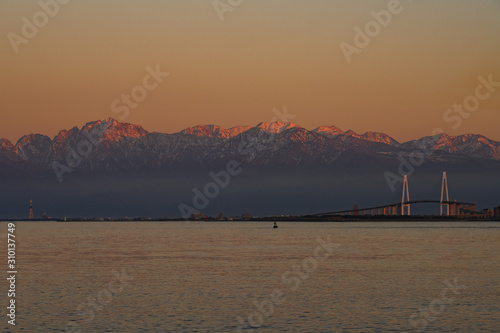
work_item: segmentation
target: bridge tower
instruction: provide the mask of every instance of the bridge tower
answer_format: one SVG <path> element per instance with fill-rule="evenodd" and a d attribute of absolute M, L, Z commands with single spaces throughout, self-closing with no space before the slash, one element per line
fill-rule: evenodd
<path fill-rule="evenodd" d="M 407 176 L 406 174 L 404 177 L 403 189 L 401 207 L 401 215 L 405 216 L 405 207 L 407 208 L 408 216 L 410 215 L 410 204 L 408 203 L 410 199 L 409 198 L 409 192 Z M 406 195 L 406 201 L 405 198 L 405 193 Z"/>
<path fill-rule="evenodd" d="M 33 206 L 32 199 L 30 199 L 29 206 L 29 219 L 32 220 L 33 218 Z"/>
<path fill-rule="evenodd" d="M 440 204 L 440 214 L 442 217 L 443 213 L 443 207 L 447 208 L 446 209 L 446 215 L 448 216 L 450 215 L 449 196 L 448 187 L 447 176 L 446 172 L 443 172 L 442 183 L 441 197 Z"/>

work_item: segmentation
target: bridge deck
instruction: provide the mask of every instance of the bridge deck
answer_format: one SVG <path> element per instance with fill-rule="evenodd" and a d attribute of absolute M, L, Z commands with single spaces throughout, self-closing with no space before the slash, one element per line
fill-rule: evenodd
<path fill-rule="evenodd" d="M 382 209 L 391 207 L 395 207 L 408 204 L 433 203 L 443 204 L 447 204 L 470 205 L 477 205 L 473 203 L 454 201 L 450 201 L 430 200 L 411 200 L 401 203 L 396 203 L 379 206 L 346 210 L 330 212 L 323 213 L 313 214 L 313 216 L 336 215 L 339 214 L 356 212 L 369 211 L 378 209 Z"/>

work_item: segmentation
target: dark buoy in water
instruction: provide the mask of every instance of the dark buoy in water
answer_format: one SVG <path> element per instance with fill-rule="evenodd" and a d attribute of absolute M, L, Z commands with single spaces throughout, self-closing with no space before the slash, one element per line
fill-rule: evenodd
<path fill-rule="evenodd" d="M 278 226 L 276 222 L 274 222 L 274 224 L 273 228 L 278 228 Z"/>

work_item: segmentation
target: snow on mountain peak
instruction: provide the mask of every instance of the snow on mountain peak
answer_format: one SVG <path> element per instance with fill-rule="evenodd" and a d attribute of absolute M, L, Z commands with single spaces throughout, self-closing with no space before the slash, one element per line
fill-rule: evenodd
<path fill-rule="evenodd" d="M 343 135 L 367 141 L 378 143 L 383 143 L 391 145 L 399 145 L 399 143 L 391 137 L 383 133 L 375 132 L 367 132 L 361 135 L 351 130 L 344 132 L 335 126 L 321 126 L 312 131 L 330 137 L 336 137 L 340 135 Z"/>
<path fill-rule="evenodd" d="M 312 131 L 326 136 L 333 137 L 340 135 L 345 133 L 340 129 L 338 127 L 331 125 L 333 126 L 320 126 Z"/>
<path fill-rule="evenodd" d="M 267 132 L 276 134 L 281 133 L 291 128 L 298 127 L 300 126 L 290 122 L 262 122 L 255 127 L 259 129 Z"/>
<path fill-rule="evenodd" d="M 249 126 L 236 126 L 229 129 L 225 129 L 219 126 L 215 125 L 196 125 L 198 126 L 190 127 L 185 129 L 180 133 L 187 134 L 197 136 L 208 136 L 216 138 L 221 138 L 226 139 L 231 138 L 249 129 Z"/>
<path fill-rule="evenodd" d="M 11 149 L 14 147 L 12 143 L 8 140 L 3 138 L 1 139 L 0 140 L 0 146 L 4 148 Z"/>
<path fill-rule="evenodd" d="M 211 136 L 218 137 L 218 134 L 222 131 L 220 130 L 224 131 L 224 129 L 219 126 L 215 125 L 195 125 L 197 126 L 190 127 L 185 129 L 181 131 L 181 133 L 186 134 L 197 136 Z"/>
<path fill-rule="evenodd" d="M 399 145 L 399 142 L 394 139 L 388 135 L 383 133 L 375 132 L 367 132 L 360 136 L 361 139 L 372 142 L 380 143 L 384 143 L 390 145 Z"/>
<path fill-rule="evenodd" d="M 250 129 L 252 127 L 248 126 L 235 126 L 231 128 L 230 127 L 227 131 L 230 133 L 230 137 L 233 137 L 238 135 Z"/>
<path fill-rule="evenodd" d="M 119 122 L 112 118 L 107 118 L 107 119 L 100 121 L 101 120 L 88 123 L 82 127 L 82 131 L 90 132 L 96 130 L 103 133 L 103 137 L 105 141 L 109 141 L 114 142 L 118 141 L 126 137 L 136 138 L 145 136 L 150 133 L 139 125 L 132 124 L 123 122 Z"/>

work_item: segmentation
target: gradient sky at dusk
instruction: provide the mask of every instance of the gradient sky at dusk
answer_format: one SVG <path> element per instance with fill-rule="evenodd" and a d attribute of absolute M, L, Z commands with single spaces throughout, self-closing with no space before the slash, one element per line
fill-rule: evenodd
<path fill-rule="evenodd" d="M 24 16 L 31 19 L 40 8 L 37 1 L 0 1 L 1 64 L 0 103 L 2 114 L 0 136 L 15 142 L 24 134 L 41 133 L 53 137 L 61 129 L 81 126 L 89 121 L 120 116 L 110 108 L 113 101 L 142 82 L 147 66 L 160 68 L 171 75 L 123 120 L 139 124 L 150 131 L 173 132 L 198 124 L 215 124 L 225 127 L 252 125 L 271 120 L 274 108 L 282 109 L 286 104 L 288 112 L 298 116 L 292 121 L 310 129 L 323 125 L 335 125 L 344 130 L 385 132 L 401 142 L 428 135 L 438 126 L 450 134 L 479 133 L 500 141 L 500 88 L 456 129 L 443 120 L 444 111 L 474 93 L 480 75 L 500 81 L 500 0 L 401 0 L 402 12 L 392 17 L 392 21 L 348 64 L 339 46 L 341 42 L 353 43 L 355 26 L 362 27 L 373 18 L 369 11 L 385 9 L 389 1 L 342 0 L 245 0 L 221 21 L 211 0 L 131 0 L 89 1 L 73 0 L 59 8 L 59 12 L 26 44 L 19 45 L 19 53 L 15 53 L 7 36 L 10 31 L 20 35 Z"/>

